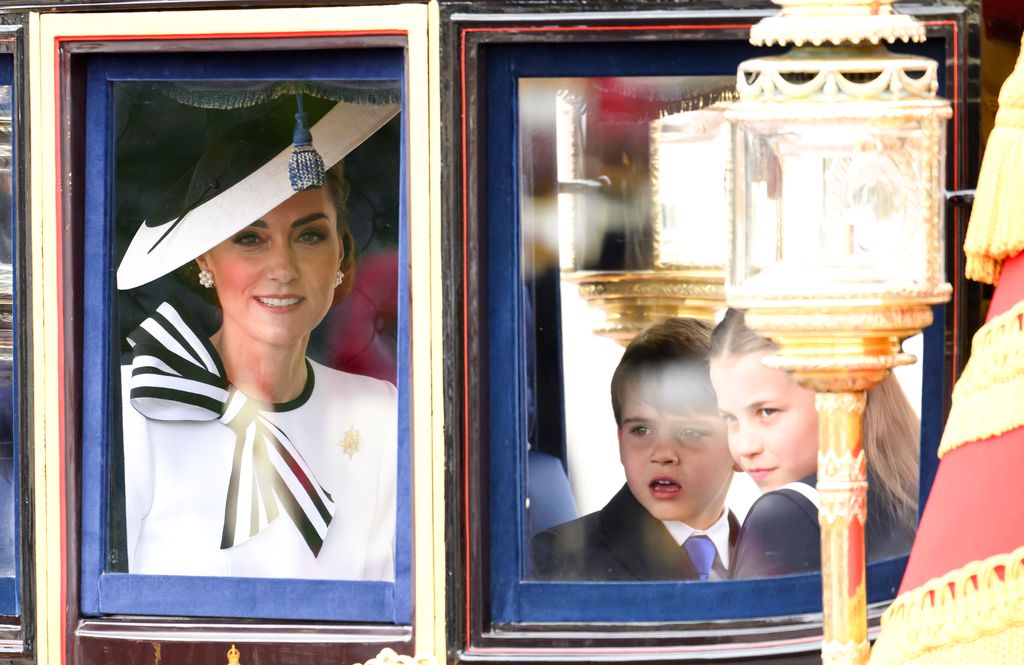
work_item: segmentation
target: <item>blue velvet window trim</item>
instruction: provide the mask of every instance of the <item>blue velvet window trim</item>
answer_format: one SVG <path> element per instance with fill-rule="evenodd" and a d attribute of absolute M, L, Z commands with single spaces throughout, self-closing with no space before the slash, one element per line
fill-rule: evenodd
<path fill-rule="evenodd" d="M 710 582 L 629 583 L 543 582 L 525 580 L 528 571 L 523 510 L 526 487 L 527 396 L 524 300 L 520 231 L 518 79 L 534 77 L 692 76 L 734 75 L 738 64 L 749 57 L 769 55 L 772 49 L 756 49 L 744 41 L 703 39 L 675 42 L 504 44 L 480 47 L 487 77 L 484 82 L 486 151 L 481 157 L 488 201 L 483 211 L 486 260 L 488 422 L 485 429 L 488 442 L 490 526 L 491 616 L 496 623 L 593 621 L 600 622 L 692 621 L 793 615 L 821 611 L 821 575 L 811 574 L 769 579 Z M 924 334 L 921 489 L 929 488 L 936 468 L 929 461 L 937 448 L 943 422 L 945 307 L 935 307 L 935 322 Z M 891 599 L 896 595 L 906 563 L 906 556 L 872 563 L 868 568 L 868 603 Z M 902 49 L 945 62 L 945 42 L 940 39 Z"/>
<path fill-rule="evenodd" d="M 18 410 L 19 396 L 18 349 L 15 344 L 11 379 L 11 385 L 0 390 L 0 438 L 6 438 L 6 429 L 10 427 L 10 442 L 4 441 L 10 458 L 1 460 L 8 490 L 0 499 L 0 519 L 11 520 L 7 528 L 0 529 L 3 540 L 0 544 L 0 558 L 5 572 L 9 572 L 12 562 L 14 573 L 0 576 L 0 615 L 15 616 L 20 614 L 19 582 L 21 570 L 21 490 Z M 12 278 L 15 285 L 19 279 L 16 254 L 18 243 L 17 193 L 20 186 L 17 166 L 11 167 L 10 217 L 10 232 Z M 19 115 L 13 112 L 20 98 L 20 91 L 12 88 L 10 95 L 10 106 L 4 111 L 11 119 L 12 156 L 11 165 L 18 165 L 20 158 L 17 151 L 17 136 L 20 128 L 13 123 Z M 14 86 L 14 55 L 3 53 L 0 57 L 0 86 Z M 12 310 L 13 314 L 12 329 L 16 331 L 19 325 L 17 291 L 16 287 L 13 291 Z"/>
<path fill-rule="evenodd" d="M 113 303 L 115 288 L 112 181 L 111 83 L 116 81 L 291 80 L 380 80 L 405 81 L 405 55 L 401 49 L 365 48 L 326 51 L 128 55 L 89 55 L 87 78 L 85 193 L 84 294 L 82 424 L 82 557 L 81 610 L 83 615 L 126 614 L 409 623 L 412 615 L 411 578 L 411 492 L 409 310 L 406 180 L 405 167 L 407 138 L 403 128 L 401 160 L 399 306 L 398 380 L 399 402 L 395 582 L 232 578 L 146 575 L 106 572 L 108 529 L 109 445 L 114 438 L 109 415 L 121 399 L 112 389 L 119 364 Z"/>
<path fill-rule="evenodd" d="M 0 577 L 0 615 L 17 615 L 19 611 L 17 578 L 12 576 Z"/>

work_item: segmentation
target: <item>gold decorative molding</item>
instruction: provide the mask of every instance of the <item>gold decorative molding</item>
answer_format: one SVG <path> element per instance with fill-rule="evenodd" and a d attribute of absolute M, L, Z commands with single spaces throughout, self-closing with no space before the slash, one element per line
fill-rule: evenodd
<path fill-rule="evenodd" d="M 241 665 L 240 656 L 240 652 L 233 643 L 231 647 L 227 653 L 227 665 Z"/>
<path fill-rule="evenodd" d="M 867 643 L 866 600 L 864 577 L 865 554 L 863 530 L 866 513 L 866 460 L 862 447 L 862 416 L 866 403 L 866 393 L 862 391 L 839 393 L 821 392 L 823 388 L 834 388 L 833 376 L 828 375 L 824 386 L 813 382 L 808 385 L 817 391 L 816 406 L 819 416 L 819 464 L 816 484 L 820 498 L 818 517 L 821 535 L 824 642 L 840 645 Z M 826 657 L 822 661 L 829 664 L 865 661 L 847 661 L 839 651 L 834 659 Z"/>
<path fill-rule="evenodd" d="M 358 663 L 354 665 L 438 665 L 438 661 L 432 656 L 410 656 L 400 655 L 390 648 L 384 648 L 378 655 L 364 663 Z"/>
<path fill-rule="evenodd" d="M 831 45 L 870 43 L 923 42 L 926 36 L 924 25 L 913 17 L 895 13 L 891 6 L 894 0 L 772 0 L 783 8 L 779 14 L 764 19 L 751 28 L 750 42 L 756 46 L 787 45 Z"/>
<path fill-rule="evenodd" d="M 822 657 L 823 662 L 837 665 L 847 663 L 851 665 L 859 665 L 867 662 L 870 652 L 870 645 L 866 640 L 861 642 L 847 642 L 843 643 L 836 641 L 832 641 L 824 642 L 822 646 Z"/>
<path fill-rule="evenodd" d="M 748 308 L 762 305 L 768 307 L 795 307 L 791 304 L 793 300 L 808 301 L 807 305 L 814 308 L 825 306 L 848 310 L 847 315 L 855 313 L 860 302 L 865 307 L 882 304 L 885 310 L 894 309 L 892 316 L 906 315 L 905 307 L 911 307 L 919 303 L 940 304 L 948 301 L 953 289 L 949 283 L 942 282 L 920 287 L 892 287 L 875 284 L 869 286 L 861 284 L 829 284 L 825 287 L 814 283 L 794 283 L 787 281 L 784 287 L 778 288 L 774 283 L 769 291 L 764 284 L 752 286 L 730 286 L 727 291 L 730 302 L 734 300 Z"/>
<path fill-rule="evenodd" d="M 866 501 L 867 487 L 867 482 L 853 483 L 848 487 L 842 488 L 835 488 L 831 491 L 823 487 L 820 480 L 818 486 L 820 497 L 819 524 L 831 524 L 842 523 L 844 526 L 854 519 L 862 525 L 866 525 L 867 515 L 867 505 Z"/>
<path fill-rule="evenodd" d="M 867 57 L 838 59 L 825 57 L 799 58 L 783 56 L 748 59 L 739 66 L 737 78 L 737 90 L 741 101 L 811 101 L 822 103 L 881 100 L 886 102 L 902 98 L 932 100 L 938 95 L 937 63 L 933 60 L 921 57 Z"/>
<path fill-rule="evenodd" d="M 815 402 L 817 410 L 827 409 L 846 414 L 862 415 L 866 407 L 866 397 L 863 393 L 844 392 L 816 393 Z M 836 471 L 850 469 L 866 464 L 862 454 L 854 460 L 849 450 L 837 455 L 835 451 L 829 450 L 823 455 L 819 455 L 818 461 L 819 469 L 824 469 L 830 477 L 837 477 Z"/>
<path fill-rule="evenodd" d="M 624 346 L 639 332 L 654 322 L 675 316 L 684 316 L 712 322 L 715 312 L 724 307 L 724 269 L 719 266 L 686 270 L 617 272 L 582 272 L 563 273 L 563 280 L 577 283 L 581 297 L 591 306 L 605 312 L 605 321 L 594 329 L 595 333 L 614 340 Z"/>
<path fill-rule="evenodd" d="M 844 539 L 849 521 L 856 519 L 863 527 L 867 517 L 867 459 L 860 440 L 861 431 L 860 420 L 866 406 L 866 391 L 851 392 L 818 392 L 815 397 L 820 419 L 821 441 L 818 458 L 817 488 L 820 496 L 819 520 L 823 533 L 834 528 Z"/>
<path fill-rule="evenodd" d="M 862 525 L 867 521 L 867 461 L 863 448 L 855 454 L 849 450 L 838 452 L 834 449 L 829 449 L 818 455 L 818 475 L 817 486 L 820 496 L 819 521 L 822 525 L 855 519 Z M 818 393 L 815 398 L 819 411 L 825 408 L 849 416 L 860 418 L 866 405 L 865 392 L 852 393 Z"/>

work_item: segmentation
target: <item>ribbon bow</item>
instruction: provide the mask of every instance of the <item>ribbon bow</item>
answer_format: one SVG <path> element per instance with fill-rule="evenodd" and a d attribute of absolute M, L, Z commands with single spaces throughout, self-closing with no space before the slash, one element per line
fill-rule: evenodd
<path fill-rule="evenodd" d="M 221 548 L 225 549 L 242 543 L 259 533 L 283 512 L 288 515 L 315 556 L 319 554 L 334 511 L 334 504 L 329 493 L 320 485 L 286 434 L 266 417 L 262 404 L 249 398 L 229 384 L 219 355 L 197 325 L 177 303 L 165 302 L 128 337 L 133 355 L 129 397 L 132 406 L 146 417 L 157 420 L 218 421 L 235 431 L 236 439 L 225 511 Z M 312 381 L 312 368 L 306 365 Z"/>

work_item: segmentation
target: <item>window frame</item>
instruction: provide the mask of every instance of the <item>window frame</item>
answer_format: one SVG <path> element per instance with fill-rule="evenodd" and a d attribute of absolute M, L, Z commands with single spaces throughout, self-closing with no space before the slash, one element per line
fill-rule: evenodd
<path fill-rule="evenodd" d="M 40 572 L 51 579 L 42 604 L 49 620 L 41 654 L 63 659 L 75 652 L 86 662 L 105 662 L 119 653 L 126 659 L 138 648 L 163 648 L 168 659 L 179 645 L 188 646 L 188 658 L 207 651 L 213 659 L 224 657 L 220 642 L 237 638 L 244 658 L 318 652 L 345 661 L 370 658 L 386 646 L 409 652 L 419 614 L 412 609 L 419 596 L 430 603 L 432 588 L 413 585 L 413 568 L 431 567 L 432 507 L 413 501 L 415 475 L 430 483 L 434 471 L 429 436 L 440 427 L 431 407 L 431 353 L 434 343 L 430 290 L 418 291 L 413 300 L 411 284 L 435 282 L 432 272 L 438 226 L 429 200 L 435 195 L 429 181 L 431 141 L 428 120 L 428 72 L 409 63 L 425 61 L 428 44 L 428 13 L 425 5 L 407 4 L 383 7 L 325 7 L 112 13 L 62 13 L 31 14 L 34 58 L 30 64 L 34 90 L 52 90 L 57 94 L 34 94 L 31 101 L 37 131 L 32 135 L 33 200 L 40 204 L 31 226 L 36 241 L 34 302 L 45 312 L 45 324 L 32 332 L 40 353 L 36 356 L 36 388 L 54 408 L 41 413 L 34 446 L 54 472 L 45 477 L 43 523 L 37 532 L 50 535 L 50 548 L 62 555 L 49 557 Z M 396 578 L 390 615 L 369 624 L 370 615 L 318 624 L 309 618 L 252 622 L 227 613 L 203 621 L 170 616 L 134 618 L 121 614 L 92 619 L 80 613 L 81 516 L 77 507 L 81 489 L 82 386 L 81 321 L 83 290 L 75 277 L 83 270 L 84 191 L 70 174 L 81 173 L 86 158 L 80 128 L 85 108 L 84 61 L 87 54 L 259 50 L 353 49 L 366 47 L 399 48 L 403 55 L 403 150 L 406 156 L 402 174 L 404 254 L 407 328 L 409 389 L 399 425 L 409 442 L 399 469 L 396 538 L 406 542 L 396 553 Z M 315 613 L 316 602 L 305 602 L 307 615 Z"/>
<path fill-rule="evenodd" d="M 0 28 L 0 66 L 3 70 L 3 84 L 11 86 L 11 166 L 12 190 L 11 194 L 12 256 L 12 331 L 13 335 L 12 400 L 14 484 L 12 498 L 15 502 L 14 519 L 15 574 L 0 579 L 0 652 L 15 657 L 30 657 L 34 626 L 33 598 L 35 594 L 33 520 L 34 493 L 33 470 L 34 453 L 31 438 L 34 395 L 25 378 L 30 375 L 32 314 L 29 290 L 25 277 L 30 272 L 28 250 L 30 235 L 26 230 L 28 216 L 27 197 L 27 100 L 24 73 L 25 34 L 22 25 L 13 22 Z"/>
<path fill-rule="evenodd" d="M 448 38 L 457 88 L 448 111 L 457 124 L 460 158 L 456 158 L 458 193 L 448 201 L 461 215 L 462 225 L 450 240 L 450 255 L 462 265 L 459 365 L 455 373 L 464 388 L 454 406 L 460 410 L 459 482 L 464 494 L 460 527 L 461 550 L 449 556 L 465 567 L 466 573 L 453 585 L 463 600 L 457 627 L 448 632 L 463 645 L 465 660 L 498 660 L 512 653 L 528 659 L 579 659 L 599 653 L 610 660 L 687 653 L 709 658 L 805 652 L 820 648 L 820 576 L 787 577 L 785 585 L 800 584 L 808 601 L 784 613 L 767 616 L 778 580 L 693 583 L 579 583 L 532 582 L 521 579 L 525 447 L 514 442 L 525 441 L 525 352 L 512 333 L 523 326 L 518 219 L 518 168 L 514 65 L 492 55 L 504 48 L 541 49 L 555 41 L 568 50 L 580 44 L 635 41 L 644 43 L 726 40 L 745 45 L 749 26 L 769 12 L 749 11 L 662 11 L 634 14 L 609 12 L 500 15 L 453 13 Z M 955 326 L 967 304 L 957 297 L 950 306 L 935 308 L 936 325 L 926 334 L 923 387 L 921 493 L 922 509 L 935 472 L 934 456 L 948 403 L 954 360 L 946 354 L 945 339 L 951 334 L 961 350 L 965 333 Z M 927 22 L 929 38 L 941 40 L 944 84 L 955 109 L 949 129 L 948 189 L 958 189 L 963 178 L 963 96 L 965 51 L 963 10 L 913 8 L 913 13 Z M 728 588 L 729 599 L 754 592 L 759 605 L 747 604 L 746 617 L 737 620 L 736 605 L 699 615 L 675 604 L 673 611 L 630 617 L 609 610 L 611 594 L 627 605 L 657 589 L 678 591 L 686 585 L 693 605 L 708 605 L 716 599 L 705 594 L 709 588 Z M 906 557 L 873 565 L 869 612 L 874 622 L 895 594 Z M 948 216 L 947 248 L 954 257 L 959 253 L 966 220 L 958 210 Z M 542 74 L 522 67 L 517 74 L 552 76 L 585 75 L 586 65 L 571 72 L 565 58 L 550 59 Z M 951 276 L 959 270 L 955 258 L 946 262 Z M 678 75 L 722 73 L 677 71 Z"/>
<path fill-rule="evenodd" d="M 392 48 L 368 67 L 359 51 L 341 50 L 329 53 L 275 52 L 272 63 L 256 54 L 226 67 L 217 53 L 192 55 L 128 54 L 87 56 L 84 235 L 90 239 L 84 255 L 82 477 L 82 573 L 81 606 L 84 615 L 135 614 L 165 616 L 231 616 L 242 618 L 366 621 L 402 624 L 410 622 L 408 596 L 410 546 L 407 519 L 396 523 L 395 582 L 305 580 L 147 575 L 106 571 L 107 549 L 110 441 L 118 441 L 119 390 L 86 390 L 84 386 L 116 384 L 121 360 L 112 344 L 120 338 L 116 320 L 116 291 L 111 279 L 115 271 L 113 189 L 112 86 L 119 82 L 179 80 L 308 80 L 381 79 L 401 81 L 404 65 L 400 50 Z M 399 331 L 407 320 L 408 285 L 405 281 L 407 258 L 405 200 L 399 199 L 400 250 L 399 299 Z M 408 332 L 399 335 L 398 422 L 408 422 Z M 408 487 L 409 429 L 399 429 L 397 487 Z M 301 601 L 318 591 L 326 595 L 325 601 L 311 606 Z M 400 161 L 400 183 L 405 181 L 405 161 Z M 399 500 L 408 503 L 408 492 L 399 489 Z M 217 71 L 206 71 L 212 63 Z"/>

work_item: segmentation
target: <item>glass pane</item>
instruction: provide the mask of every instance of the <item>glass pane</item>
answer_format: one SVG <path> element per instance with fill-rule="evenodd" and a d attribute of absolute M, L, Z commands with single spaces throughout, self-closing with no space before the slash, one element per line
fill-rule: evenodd
<path fill-rule="evenodd" d="M 520 199 L 526 352 L 527 456 L 523 542 L 525 578 L 552 580 L 698 580 L 697 570 L 672 563 L 693 529 L 735 539 L 751 505 L 763 495 L 749 473 L 733 472 L 733 459 L 711 389 L 709 401 L 686 402 L 700 391 L 658 375 L 661 397 L 636 399 L 657 412 L 632 422 L 628 414 L 629 388 L 618 390 L 620 426 L 612 409 L 612 379 L 627 344 L 639 329 L 672 316 L 698 318 L 710 326 L 724 307 L 724 294 L 711 288 L 724 278 L 732 208 L 732 129 L 722 116 L 736 81 L 731 77 L 521 79 L 518 86 Z M 680 453 L 681 465 L 707 464 L 695 480 L 677 471 L 653 475 L 636 460 L 628 441 L 651 434 L 654 415 L 678 431 L 680 440 L 702 438 L 707 442 L 701 453 Z M 920 365 L 900 372 L 914 410 L 920 412 Z M 726 541 L 708 575 L 711 580 L 729 578 L 730 545 Z M 687 494 L 708 498 L 679 512 L 663 509 Z M 863 200 L 881 199 L 878 188 L 850 195 Z M 773 237 L 751 247 L 775 246 Z M 700 553 L 686 552 L 691 564 Z M 805 170 L 799 176 L 809 180 L 814 174 Z"/>
<path fill-rule="evenodd" d="M 117 285 L 117 342 L 121 357 L 121 440 L 111 445 L 109 570 L 148 574 L 370 580 L 394 580 L 397 425 L 400 121 L 401 87 L 397 81 L 234 81 L 224 82 L 129 82 L 112 84 Z M 304 146 L 296 113 L 300 104 L 318 158 Z"/>
<path fill-rule="evenodd" d="M 535 534 L 620 502 L 626 480 L 609 393 L 612 376 L 636 324 L 642 327 L 673 314 L 691 313 L 707 321 L 721 305 L 730 209 L 730 131 L 722 112 L 733 93 L 734 77 L 726 76 L 519 80 L 521 199 L 528 369 L 527 394 L 529 405 L 528 506 L 523 540 L 529 553 Z M 672 579 L 659 573 L 636 576 L 625 570 L 610 570 L 607 575 L 569 574 L 558 565 L 555 571 L 538 570 L 528 558 L 526 576 L 550 579 Z M 729 495 L 729 505 L 740 518 L 757 494 L 747 477 L 737 474 Z M 724 448 L 717 454 L 719 476 L 728 487 L 732 465 Z M 712 292 L 694 309 L 688 301 L 687 290 Z M 633 297 L 640 295 L 634 306 L 616 304 L 616 296 Z"/>
<path fill-rule="evenodd" d="M 742 182 L 747 224 L 747 255 L 739 258 L 744 274 L 734 275 L 743 289 L 788 289 L 800 292 L 814 287 L 801 278 L 811 269 L 839 287 L 856 285 L 859 290 L 928 289 L 945 278 L 942 256 L 924 236 L 925 226 L 919 223 L 922 215 L 942 213 L 923 206 L 936 165 L 943 163 L 943 152 L 929 149 L 934 138 L 926 121 L 865 120 L 806 125 L 781 122 L 749 122 L 739 131 L 748 160 Z"/>
<path fill-rule="evenodd" d="M 0 576 L 14 576 L 16 563 L 16 469 L 14 443 L 13 354 L 13 237 L 12 114 L 11 85 L 0 86 Z"/>

